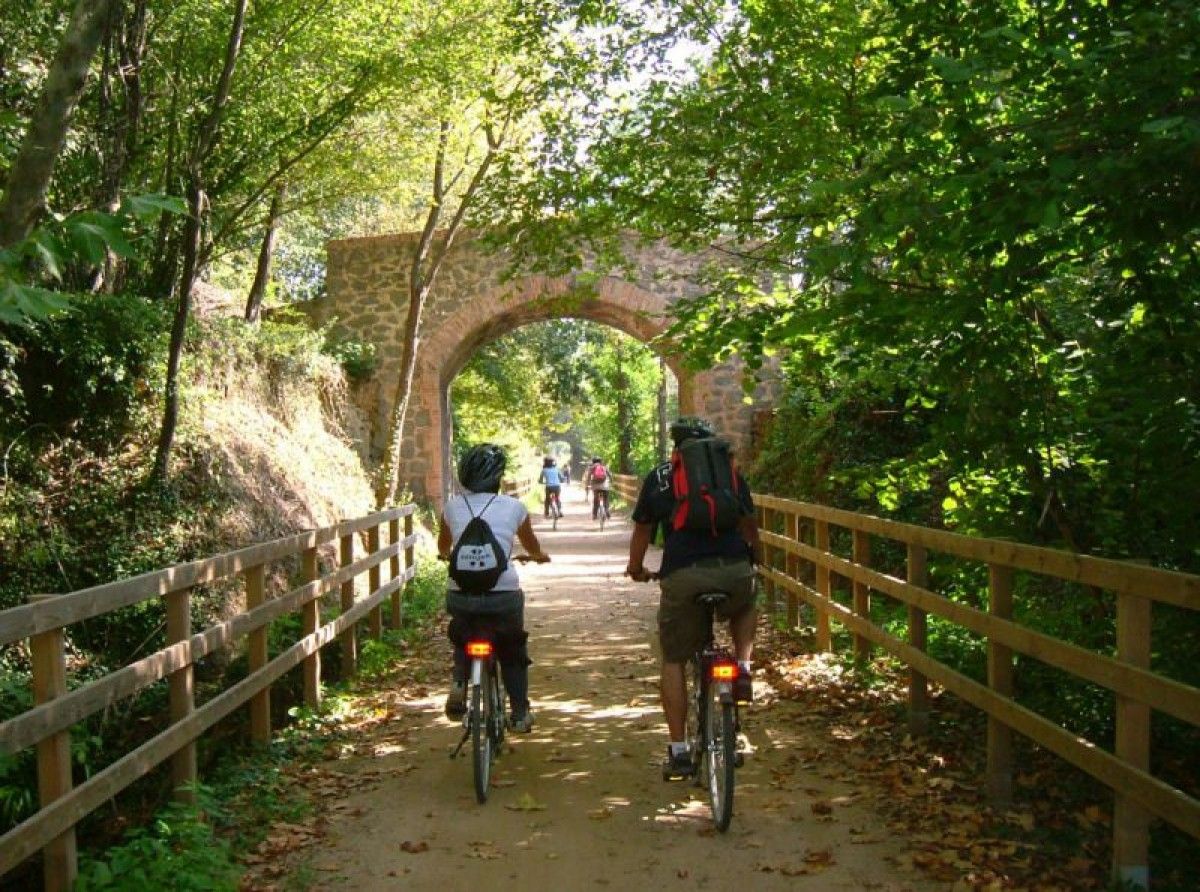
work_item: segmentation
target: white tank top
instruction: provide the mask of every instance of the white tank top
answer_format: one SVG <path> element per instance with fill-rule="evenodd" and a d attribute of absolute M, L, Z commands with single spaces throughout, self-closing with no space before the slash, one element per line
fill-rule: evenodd
<path fill-rule="evenodd" d="M 503 494 L 481 493 L 469 493 L 453 496 L 447 500 L 442 513 L 451 533 L 452 541 L 456 543 L 474 513 L 476 517 L 484 510 L 484 518 L 510 561 L 492 591 L 516 591 L 520 589 L 520 580 L 511 557 L 517 530 L 529 515 L 527 509 L 519 500 Z M 460 591 L 453 579 L 448 579 L 449 590 Z"/>

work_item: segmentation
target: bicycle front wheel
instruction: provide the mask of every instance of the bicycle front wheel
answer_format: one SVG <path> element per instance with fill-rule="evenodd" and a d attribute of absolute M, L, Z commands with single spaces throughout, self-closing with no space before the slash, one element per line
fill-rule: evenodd
<path fill-rule="evenodd" d="M 493 712 L 489 705 L 492 697 L 489 681 L 486 676 L 481 684 L 471 686 L 471 712 L 474 784 L 477 801 L 482 804 L 487 800 L 493 754 L 493 737 L 490 725 Z"/>
<path fill-rule="evenodd" d="M 714 696 L 707 702 L 707 745 L 704 770 L 709 792 L 710 803 L 715 826 L 721 832 L 725 832 L 729 826 L 733 815 L 734 776 L 736 753 L 736 742 L 734 707 L 731 702 L 722 702 L 719 696 Z"/>

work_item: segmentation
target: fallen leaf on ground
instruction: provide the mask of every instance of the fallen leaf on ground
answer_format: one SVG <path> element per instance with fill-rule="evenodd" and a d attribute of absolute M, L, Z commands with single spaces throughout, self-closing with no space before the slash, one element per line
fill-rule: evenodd
<path fill-rule="evenodd" d="M 528 793 L 524 793 L 515 803 L 506 803 L 505 808 L 509 810 L 518 811 L 540 811 L 546 809 L 546 805 L 538 802 Z"/>
<path fill-rule="evenodd" d="M 427 842 L 421 841 L 415 842 L 406 840 L 400 846 L 401 850 L 410 853 L 420 853 L 428 851 L 429 847 Z"/>

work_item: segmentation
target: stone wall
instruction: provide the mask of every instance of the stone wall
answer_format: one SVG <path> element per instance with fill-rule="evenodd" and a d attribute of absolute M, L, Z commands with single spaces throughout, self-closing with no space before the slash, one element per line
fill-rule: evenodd
<path fill-rule="evenodd" d="M 680 252 L 661 243 L 636 250 L 633 274 L 601 275 L 589 268 L 567 277 L 528 275 L 502 281 L 507 258 L 482 251 L 470 234 L 460 238 L 446 260 L 425 308 L 413 394 L 402 444 L 402 478 L 415 494 L 440 500 L 449 486 L 450 417 L 448 399 L 449 385 L 477 349 L 524 325 L 569 316 L 609 325 L 646 342 L 666 329 L 674 301 L 701 293 L 696 274 L 711 257 Z M 356 397 L 373 423 L 363 451 L 371 462 L 377 461 L 386 442 L 387 422 L 395 392 L 407 306 L 406 282 L 417 233 L 332 241 L 328 246 L 327 294 L 307 307 L 311 316 L 321 324 L 336 318 L 337 328 L 376 345 L 381 359 L 373 381 L 356 389 Z M 668 354 L 664 359 L 679 381 L 681 411 L 704 415 L 742 451 L 749 449 L 754 423 L 754 406 L 743 402 L 740 365 L 734 361 L 696 374 L 682 367 L 678 357 Z M 769 380 L 759 387 L 764 400 L 775 384 Z"/>

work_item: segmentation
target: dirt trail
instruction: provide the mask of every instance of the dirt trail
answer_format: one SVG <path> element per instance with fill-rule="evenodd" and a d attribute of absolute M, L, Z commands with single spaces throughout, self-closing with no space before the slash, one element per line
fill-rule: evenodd
<path fill-rule="evenodd" d="M 557 532 L 537 518 L 538 531 L 553 563 L 520 569 L 527 599 L 535 728 L 530 735 L 513 735 L 497 765 L 489 802 L 481 807 L 474 799 L 469 758 L 447 759 L 461 732 L 441 715 L 444 688 L 435 686 L 419 697 L 398 693 L 387 715 L 335 770 L 377 774 L 381 782 L 328 806 L 328 832 L 308 850 L 307 865 L 291 881 L 320 890 L 521 888 L 531 889 L 654 888 L 755 889 L 939 889 L 905 864 L 903 846 L 854 789 L 826 766 L 801 763 L 798 756 L 817 736 L 791 703 L 773 700 L 757 678 L 762 701 L 744 714 L 743 727 L 754 750 L 738 774 L 734 822 L 726 835 L 714 833 L 698 787 L 659 779 L 666 738 L 658 704 L 656 664 L 650 646 L 658 588 L 622 577 L 630 526 L 618 517 L 601 534 L 573 489 Z"/>

